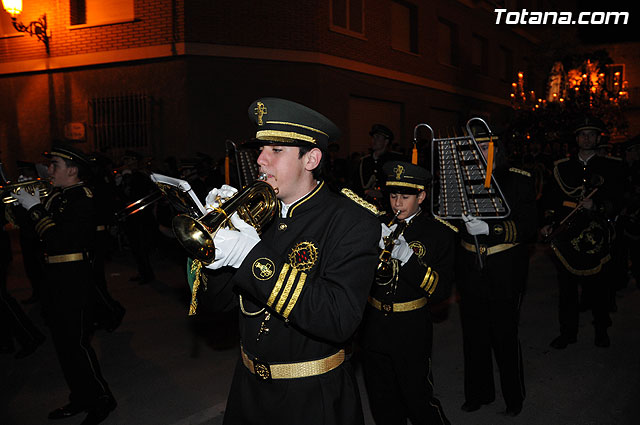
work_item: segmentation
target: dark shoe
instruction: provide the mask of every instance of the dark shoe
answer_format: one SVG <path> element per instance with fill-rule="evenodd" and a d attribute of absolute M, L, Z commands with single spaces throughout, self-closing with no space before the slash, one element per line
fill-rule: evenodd
<path fill-rule="evenodd" d="M 461 405 L 461 410 L 468 412 L 471 412 L 479 410 L 482 406 L 481 403 L 475 402 L 464 402 L 462 406 Z"/>
<path fill-rule="evenodd" d="M 30 297 L 22 301 L 22 304 L 28 305 L 26 304 L 32 304 L 38 302 L 40 298 L 39 295 L 35 294 L 32 294 Z"/>
<path fill-rule="evenodd" d="M 520 404 L 521 405 L 512 406 L 508 406 L 505 411 L 504 414 L 507 416 L 513 417 L 518 416 L 522 409 L 522 405 Z"/>
<path fill-rule="evenodd" d="M 112 410 L 116 409 L 117 403 L 112 395 L 106 395 L 99 398 L 95 405 L 90 409 L 88 415 L 80 425 L 95 425 L 100 423 L 106 419 Z"/>
<path fill-rule="evenodd" d="M 18 351 L 14 357 L 17 359 L 23 359 L 30 355 L 40 347 L 44 341 L 44 336 L 42 336 L 35 340 L 24 346 Z"/>
<path fill-rule="evenodd" d="M 489 400 L 487 401 L 481 402 L 469 401 L 465 401 L 463 405 L 461 407 L 462 410 L 468 412 L 472 412 L 478 410 L 483 406 L 481 405 L 487 405 L 493 402 L 495 400 Z"/>
<path fill-rule="evenodd" d="M 0 354 L 7 354 L 12 353 L 15 351 L 15 347 L 13 343 L 9 343 L 1 345 L 0 346 Z"/>
<path fill-rule="evenodd" d="M 594 343 L 596 347 L 601 347 L 605 348 L 610 346 L 610 340 L 608 335 L 606 329 L 601 329 L 603 330 L 596 330 Z"/>
<path fill-rule="evenodd" d="M 86 411 L 85 407 L 73 404 L 72 402 L 68 404 L 52 411 L 48 415 L 48 419 L 52 420 L 65 419 L 73 416 L 81 412 Z"/>
<path fill-rule="evenodd" d="M 106 323 L 105 328 L 106 332 L 112 332 L 116 330 L 120 325 L 122 321 L 125 314 L 126 310 L 124 307 L 120 307 L 110 320 Z"/>
<path fill-rule="evenodd" d="M 550 344 L 550 346 L 556 349 L 564 349 L 566 348 L 568 344 L 572 344 L 577 342 L 577 337 L 575 336 L 571 337 L 561 334 L 561 335 L 555 338 Z"/>

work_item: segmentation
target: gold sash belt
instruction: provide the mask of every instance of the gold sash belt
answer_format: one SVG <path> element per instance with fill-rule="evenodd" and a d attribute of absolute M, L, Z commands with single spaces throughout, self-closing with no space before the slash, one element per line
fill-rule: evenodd
<path fill-rule="evenodd" d="M 501 244 L 488 247 L 484 245 L 479 246 L 481 255 L 482 254 L 490 255 L 504 251 L 519 245 L 519 243 L 507 243 L 505 244 Z M 461 240 L 462 247 L 471 252 L 476 252 L 476 248 L 474 244 L 471 244 Z"/>
<path fill-rule="evenodd" d="M 45 256 L 45 263 L 50 264 L 62 263 L 69 262 L 81 261 L 85 259 L 85 254 L 81 253 L 72 253 L 74 254 L 69 254 L 49 256 Z"/>
<path fill-rule="evenodd" d="M 105 231 L 106 229 L 106 225 L 99 225 L 96 227 L 96 231 Z"/>
<path fill-rule="evenodd" d="M 377 309 L 385 313 L 400 312 L 406 312 L 416 310 L 425 306 L 428 302 L 427 298 L 423 297 L 412 301 L 400 303 L 384 303 L 370 296 L 368 299 L 368 303 Z"/>
<path fill-rule="evenodd" d="M 248 370 L 260 380 L 281 379 L 290 379 L 310 377 L 326 373 L 336 368 L 345 361 L 345 351 L 343 349 L 332 355 L 321 359 L 310 361 L 291 363 L 277 363 L 271 364 L 262 362 L 257 359 L 252 360 L 245 352 L 241 346 L 241 354 L 243 363 Z"/>

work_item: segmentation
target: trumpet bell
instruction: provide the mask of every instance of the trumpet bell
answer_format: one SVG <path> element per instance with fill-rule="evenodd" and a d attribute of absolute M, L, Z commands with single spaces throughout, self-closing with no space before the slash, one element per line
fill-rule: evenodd
<path fill-rule="evenodd" d="M 179 241 L 190 256 L 206 263 L 210 263 L 214 261 L 215 257 L 215 247 L 212 232 L 199 221 L 187 215 L 177 215 L 172 221 L 173 231 Z"/>
<path fill-rule="evenodd" d="M 268 183 L 258 180 L 229 199 L 218 208 L 198 219 L 182 214 L 173 218 L 172 225 L 175 236 L 191 257 L 208 264 L 212 263 L 215 259 L 215 249 L 214 240 L 215 234 L 221 227 L 230 225 L 228 217 L 237 212 L 240 219 L 253 226 L 259 234 L 264 226 L 271 221 L 275 214 L 277 206 L 276 193 Z"/>

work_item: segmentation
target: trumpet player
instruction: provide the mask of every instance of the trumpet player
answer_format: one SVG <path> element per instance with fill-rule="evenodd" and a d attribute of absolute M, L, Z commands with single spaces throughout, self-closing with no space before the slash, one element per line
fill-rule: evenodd
<path fill-rule="evenodd" d="M 376 216 L 348 198 L 330 192 L 320 174 L 322 160 L 328 144 L 338 139 L 339 129 L 326 117 L 300 104 L 277 98 L 261 98 L 248 107 L 249 118 L 258 126 L 255 141 L 262 149 L 257 162 L 268 183 L 277 194 L 275 217 L 263 230 L 261 236 L 234 213 L 230 218 L 235 229 L 220 228 L 214 235 L 215 260 L 207 267 L 214 270 L 231 269 L 233 273 L 229 282 L 210 274 L 202 302 L 211 294 L 219 306 L 221 300 L 229 300 L 230 306 L 239 306 L 241 347 L 226 406 L 224 424 L 364 424 L 358 388 L 346 349 L 362 317 L 375 267 L 379 227 Z M 230 189 L 222 188 L 216 191 L 223 195 Z"/>
<path fill-rule="evenodd" d="M 27 212 L 32 225 L 39 236 L 44 254 L 45 276 L 42 299 L 43 314 L 50 331 L 60 365 L 70 391 L 69 403 L 50 412 L 48 418 L 54 420 L 67 418 L 83 412 L 89 412 L 82 424 L 88 425 L 101 423 L 117 405 L 101 372 L 95 352 L 91 346 L 92 324 L 89 303 L 92 294 L 91 263 L 95 243 L 96 219 L 92 192 L 84 183 L 85 174 L 89 169 L 89 161 L 83 153 L 74 147 L 58 143 L 44 155 L 52 160 L 47 170 L 55 190 L 45 204 L 41 203 L 38 188 L 32 193 L 22 189 L 12 195 Z"/>
<path fill-rule="evenodd" d="M 369 298 L 362 327 L 363 367 L 366 387 L 373 417 L 378 425 L 406 424 L 408 419 L 414 424 L 449 424 L 439 400 L 434 397 L 431 363 L 433 328 L 429 305 L 442 301 L 448 297 L 453 276 L 455 227 L 435 219 L 421 208 L 427 196 L 425 190 L 432 177 L 426 169 L 407 162 L 392 161 L 383 166 L 386 177 L 386 189 L 395 218 L 390 228 L 383 223 L 380 244 L 383 253 Z M 384 264 L 385 249 L 391 252 L 390 265 Z M 380 269 L 391 269 L 390 274 Z"/>

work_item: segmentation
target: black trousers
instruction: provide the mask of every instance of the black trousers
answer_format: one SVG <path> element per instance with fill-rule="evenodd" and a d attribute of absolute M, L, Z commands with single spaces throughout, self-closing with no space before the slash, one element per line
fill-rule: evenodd
<path fill-rule="evenodd" d="M 518 336 L 518 329 L 520 298 L 515 298 L 494 300 L 471 299 L 467 297 L 461 297 L 460 308 L 463 336 L 464 366 L 464 385 L 465 401 L 475 403 L 491 403 L 495 398 L 495 388 L 493 370 L 493 355 L 498 367 L 503 397 L 508 407 L 516 407 L 522 404 L 525 394 L 522 354 Z"/>
<path fill-rule="evenodd" d="M 373 418 L 378 425 L 405 425 L 408 418 L 413 425 L 450 425 L 439 400 L 434 395 L 433 378 L 431 366 L 431 356 L 433 332 L 433 326 L 426 307 L 409 312 L 394 313 L 386 317 L 379 311 L 367 306 L 362 331 L 363 337 L 362 348 L 363 369 L 366 387 Z"/>
<path fill-rule="evenodd" d="M 91 407 L 100 396 L 111 394 L 107 383 L 103 378 L 98 360 L 90 342 L 92 337 L 91 326 L 91 321 L 85 309 L 71 307 L 64 309 L 55 309 L 52 313 L 49 322 L 52 337 L 61 368 L 70 391 L 70 401 L 76 405 Z"/>
<path fill-rule="evenodd" d="M 459 275 L 460 309 L 463 336 L 465 401 L 473 403 L 489 403 L 495 399 L 495 388 L 493 370 L 493 356 L 498 367 L 503 398 L 508 408 L 518 408 L 525 398 L 525 390 L 522 355 L 518 334 L 520 307 L 528 271 L 528 253 L 526 245 L 520 245 L 505 251 L 484 257 L 484 268 L 480 271 L 476 265 L 476 255 L 467 251 L 460 252 L 458 270 Z"/>
<path fill-rule="evenodd" d="M 599 273 L 589 276 L 581 276 L 575 275 L 566 270 L 562 265 L 558 265 L 559 302 L 558 309 L 561 334 L 571 337 L 577 336 L 579 321 L 579 289 L 581 286 L 584 303 L 592 308 L 593 315 L 593 323 L 595 328 L 605 329 L 612 325 L 609 312 L 611 291 L 609 279 L 607 278 L 609 271 L 607 263 Z"/>

